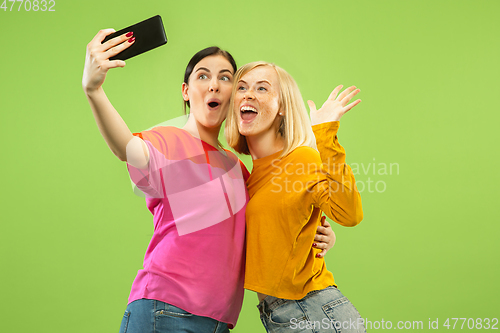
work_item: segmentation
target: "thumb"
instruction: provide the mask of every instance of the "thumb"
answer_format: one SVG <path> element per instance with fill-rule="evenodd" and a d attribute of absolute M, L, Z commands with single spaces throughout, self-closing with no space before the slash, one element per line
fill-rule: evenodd
<path fill-rule="evenodd" d="M 109 66 L 109 68 L 125 67 L 126 64 L 125 61 L 119 60 L 113 60 L 115 61 L 110 61 Z"/>
<path fill-rule="evenodd" d="M 316 112 L 316 108 L 315 104 L 312 100 L 308 100 L 307 103 L 310 109 L 310 111 L 311 113 Z"/>

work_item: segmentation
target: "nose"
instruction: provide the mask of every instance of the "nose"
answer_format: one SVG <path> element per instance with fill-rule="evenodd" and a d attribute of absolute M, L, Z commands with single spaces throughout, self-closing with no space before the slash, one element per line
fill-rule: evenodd
<path fill-rule="evenodd" d="M 246 90 L 243 96 L 244 99 L 246 100 L 250 100 L 254 99 L 254 97 L 253 92 L 249 89 L 247 90 Z"/>
<path fill-rule="evenodd" d="M 217 78 L 213 78 L 210 82 L 209 87 L 209 91 L 212 92 L 219 92 L 219 82 Z"/>

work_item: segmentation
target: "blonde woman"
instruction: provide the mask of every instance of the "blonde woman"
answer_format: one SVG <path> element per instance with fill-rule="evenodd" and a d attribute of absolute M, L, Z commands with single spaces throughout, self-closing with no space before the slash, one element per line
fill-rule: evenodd
<path fill-rule="evenodd" d="M 352 86 L 339 95 L 342 86 L 337 86 L 319 111 L 311 101 L 311 123 L 297 85 L 289 74 L 278 66 L 264 62 L 254 62 L 241 67 L 236 73 L 225 130 L 227 141 L 237 152 L 252 155 L 253 169 L 247 183 L 250 198 L 246 213 L 247 231 L 246 235 L 247 255 L 245 274 L 245 288 L 258 292 L 261 319 L 268 332 L 303 332 L 320 331 L 365 332 L 364 326 L 358 312 L 346 297 L 338 290 L 331 272 L 327 270 L 324 258 L 316 256 L 320 251 L 311 246 L 322 212 L 339 224 L 346 226 L 356 226 L 363 218 L 360 196 L 350 167 L 345 164 L 345 152 L 336 139 L 341 116 L 358 104 L 360 100 L 347 104 L 360 90 Z"/>

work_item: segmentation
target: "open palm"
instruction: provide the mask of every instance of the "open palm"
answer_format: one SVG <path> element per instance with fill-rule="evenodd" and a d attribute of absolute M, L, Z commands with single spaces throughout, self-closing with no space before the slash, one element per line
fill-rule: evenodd
<path fill-rule="evenodd" d="M 327 100 L 318 111 L 314 102 L 309 99 L 308 103 L 310 111 L 311 122 L 313 126 L 319 124 L 335 121 L 339 121 L 341 117 L 355 106 L 362 101 L 359 99 L 349 104 L 348 103 L 353 97 L 360 92 L 360 89 L 356 89 L 356 87 L 352 86 L 343 91 L 340 95 L 338 95 L 343 86 L 339 84 L 332 92 Z"/>

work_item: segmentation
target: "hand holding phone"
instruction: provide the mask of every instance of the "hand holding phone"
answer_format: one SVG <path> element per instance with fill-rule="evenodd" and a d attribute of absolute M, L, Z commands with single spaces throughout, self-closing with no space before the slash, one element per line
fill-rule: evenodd
<path fill-rule="evenodd" d="M 85 65 L 82 81 L 82 86 L 85 92 L 89 92 L 97 90 L 103 84 L 108 70 L 112 68 L 121 67 L 125 67 L 125 62 L 121 60 L 108 60 L 130 47 L 135 43 L 135 39 L 132 34 L 126 33 L 112 39 L 103 44 L 102 42 L 105 37 L 115 32 L 113 29 L 106 29 L 98 32 L 92 40 L 87 46 Z"/>
<path fill-rule="evenodd" d="M 113 68 L 126 66 L 124 60 L 140 54 L 165 44 L 167 41 L 161 17 L 158 15 L 151 18 L 115 32 L 114 29 L 101 30 L 92 40 L 87 46 L 86 60 L 82 82 L 82 87 L 86 92 L 93 91 L 99 88 L 103 83 L 108 70 Z"/>
<path fill-rule="evenodd" d="M 107 36 L 101 43 L 105 43 L 113 38 L 129 32 L 133 32 L 133 35 L 136 39 L 134 45 L 118 54 L 111 57 L 110 60 L 125 60 L 148 51 L 167 43 L 167 39 L 160 14 L 133 25 L 120 30 Z"/>

